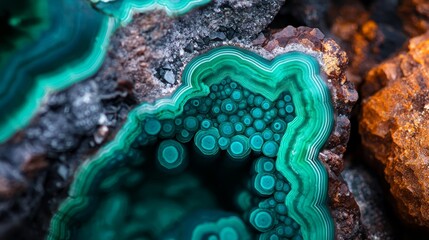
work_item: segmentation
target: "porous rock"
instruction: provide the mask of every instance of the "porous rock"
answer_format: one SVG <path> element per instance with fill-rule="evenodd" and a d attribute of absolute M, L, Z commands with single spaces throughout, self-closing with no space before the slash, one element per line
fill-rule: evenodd
<path fill-rule="evenodd" d="M 364 97 L 359 127 L 363 144 L 373 158 L 372 164 L 380 168 L 390 188 L 398 213 L 406 222 L 429 228 L 429 171 L 428 167 L 429 147 L 428 137 L 429 133 L 429 75 L 427 70 L 429 66 L 429 32 L 410 40 L 407 50 L 373 68 L 367 75 L 362 91 Z"/>

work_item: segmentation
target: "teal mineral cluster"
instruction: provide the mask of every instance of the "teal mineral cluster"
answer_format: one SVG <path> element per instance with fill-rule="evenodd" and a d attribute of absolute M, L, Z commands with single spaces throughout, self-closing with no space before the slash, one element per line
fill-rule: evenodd
<path fill-rule="evenodd" d="M 154 141 L 165 138 L 173 138 L 177 140 L 163 140 L 158 148 L 158 161 L 160 165 L 167 169 L 177 168 L 186 163 L 184 159 L 185 154 L 184 145 L 192 140 L 195 148 L 202 155 L 209 158 L 219 155 L 222 150 L 226 151 L 228 156 L 231 161 L 239 162 L 248 159 L 252 152 L 269 157 L 276 157 L 281 139 L 287 128 L 287 123 L 294 119 L 294 109 L 291 96 L 287 93 L 282 94 L 279 100 L 273 102 L 258 94 L 253 94 L 229 78 L 211 86 L 209 96 L 191 99 L 185 104 L 183 114 L 173 120 L 159 120 L 152 118 L 143 121 L 143 133 L 137 138 L 142 140 L 142 144 L 146 144 L 151 137 Z"/>
<path fill-rule="evenodd" d="M 261 157 L 256 160 L 253 170 L 254 174 L 250 185 L 253 189 L 260 197 L 256 197 L 257 206 L 249 211 L 248 209 L 249 220 L 252 226 L 260 232 L 261 232 L 259 239 L 292 239 L 297 240 L 302 239 L 302 237 L 299 224 L 288 215 L 288 209 L 284 202 L 291 189 L 290 185 L 281 173 L 276 171 L 274 158 Z"/>
<path fill-rule="evenodd" d="M 107 145 L 95 158 L 85 163 L 77 173 L 68 197 L 52 220 L 48 239 L 76 239 L 80 236 L 96 238 L 95 233 L 103 232 L 103 239 L 193 239 L 334 239 L 334 228 L 332 219 L 326 205 L 327 183 L 327 173 L 318 159 L 318 153 L 330 134 L 333 122 L 333 112 L 328 88 L 320 76 L 317 62 L 310 56 L 297 52 L 283 54 L 270 61 L 243 49 L 232 47 L 220 47 L 196 58 L 187 65 L 182 75 L 182 84 L 171 97 L 159 100 L 152 104 L 143 104 L 130 113 L 128 120 L 113 142 Z"/>
<path fill-rule="evenodd" d="M 61 90 L 89 77 L 99 69 L 103 62 L 111 36 L 118 27 L 129 22 L 134 12 L 145 12 L 156 8 L 165 10 L 169 15 L 176 14 L 182 14 L 196 7 L 206 4 L 209 0 L 162 1 L 152 0 L 133 0 L 99 1 L 92 3 L 88 0 L 18 0 L 13 2 L 5 1 L 0 2 L 0 15 L 4 29 L 0 43 L 0 107 L 3 111 L 0 115 L 0 142 L 4 141 L 29 122 L 46 94 L 53 91 Z M 101 4 L 115 13 L 99 11 L 93 5 Z"/>

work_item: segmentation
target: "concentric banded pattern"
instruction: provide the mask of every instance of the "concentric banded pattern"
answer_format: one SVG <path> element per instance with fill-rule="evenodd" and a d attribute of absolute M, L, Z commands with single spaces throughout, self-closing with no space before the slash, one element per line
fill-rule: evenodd
<path fill-rule="evenodd" d="M 52 221 L 50 235 L 50 239 L 67 239 L 72 235 L 71 231 L 82 216 L 89 216 L 91 203 L 96 204 L 100 183 L 111 169 L 130 164 L 136 159 L 136 147 L 144 142 L 155 141 L 151 134 L 172 134 L 172 124 L 151 123 L 151 127 L 146 127 L 147 122 L 154 118 L 160 121 L 176 120 L 184 111 L 185 105 L 189 100 L 211 95 L 209 87 L 231 78 L 251 93 L 263 96 L 268 101 L 262 107 L 273 102 L 287 91 L 295 104 L 291 107 L 285 107 L 285 112 L 293 112 L 297 115 L 287 126 L 286 132 L 281 138 L 275 163 L 276 169 L 288 180 L 290 187 L 285 203 L 289 216 L 297 222 L 304 239 L 333 239 L 334 233 L 333 223 L 326 206 L 327 184 L 327 174 L 317 158 L 318 153 L 329 135 L 333 124 L 333 112 L 327 87 L 318 74 L 318 66 L 314 59 L 304 54 L 296 52 L 284 54 L 270 62 L 245 50 L 229 47 L 222 47 L 200 56 L 188 64 L 183 74 L 183 84 L 171 98 L 159 100 L 153 105 L 145 104 L 132 111 L 127 122 L 114 141 L 105 147 L 94 160 L 87 162 L 79 171 L 70 191 L 70 196 L 62 206 Z M 271 133 L 261 133 L 262 137 L 244 141 L 245 135 L 232 134 L 236 127 L 224 123 L 220 132 L 224 135 L 218 139 L 218 145 L 214 145 L 217 134 L 212 134 L 212 138 L 199 137 L 202 148 L 210 152 L 215 148 L 223 146 L 234 159 L 247 148 L 246 143 L 252 142 L 255 149 L 261 149 L 264 153 L 264 144 L 259 143 L 266 137 L 270 137 Z M 271 228 L 270 213 L 265 210 L 268 206 L 251 213 L 250 220 L 261 231 Z M 191 133 L 197 124 L 210 128 L 209 121 L 191 119 L 181 122 L 186 127 L 175 137 L 180 143 L 192 140 L 186 132 Z M 261 168 L 267 170 L 258 179 L 261 191 L 273 191 L 273 177 L 268 163 Z M 220 104 L 220 110 L 228 112 L 236 111 L 234 106 L 228 101 Z M 276 144 L 269 144 L 265 149 L 265 155 L 275 157 Z M 294 230 L 286 224 L 282 231 L 287 234 Z M 273 124 L 272 128 L 282 130 L 282 124 Z M 259 122 L 252 127 L 263 129 L 263 123 Z M 254 110 L 251 114 L 260 118 L 260 111 Z M 239 94 L 230 94 L 231 99 L 240 98 Z M 141 137 L 142 133 L 146 133 L 147 137 Z M 284 211 L 280 205 L 278 212 Z M 232 148 L 232 141 L 237 143 Z M 285 193 L 284 185 L 280 188 Z M 243 125 L 248 120 L 243 119 Z"/>
<path fill-rule="evenodd" d="M 107 14 L 115 16 L 115 18 L 120 19 L 122 23 L 127 23 L 131 20 L 132 16 L 135 12 L 150 11 L 148 10 L 160 9 L 165 11 L 169 15 L 180 15 L 185 13 L 195 8 L 206 4 L 210 2 L 210 0 L 168 0 L 117 0 L 113 1 L 97 0 L 89 0 L 99 9 Z"/>
<path fill-rule="evenodd" d="M 26 11 L 16 11 L 16 16 L 12 16 L 9 21 L 11 26 L 16 28 L 22 35 L 27 37 L 18 39 L 18 45 L 12 50 L 0 55 L 0 107 L 2 111 L 0 115 L 0 142 L 5 140 L 18 130 L 26 125 L 35 112 L 42 98 L 49 92 L 63 89 L 94 74 L 101 66 L 112 34 L 121 24 L 125 25 L 131 18 L 133 12 L 143 12 L 158 8 L 164 9 L 170 14 L 182 14 L 196 7 L 209 2 L 209 0 L 162 1 L 151 1 L 143 0 L 139 1 L 129 0 L 113 1 L 108 4 L 110 10 L 116 14 L 106 14 L 93 8 L 88 0 L 36 0 L 32 1 L 18 0 L 17 6 L 25 6 L 31 4 Z M 0 5 L 0 11 L 7 11 L 16 3 L 9 5 Z M 21 27 L 29 23 L 33 23 L 34 27 Z"/>

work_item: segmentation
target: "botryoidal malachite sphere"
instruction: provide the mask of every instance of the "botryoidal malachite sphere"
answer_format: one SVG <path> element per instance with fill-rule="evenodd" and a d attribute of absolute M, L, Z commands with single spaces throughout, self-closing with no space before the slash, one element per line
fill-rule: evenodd
<path fill-rule="evenodd" d="M 326 205 L 327 189 L 327 173 L 317 158 L 320 150 L 330 134 L 333 123 L 333 112 L 328 88 L 319 75 L 319 67 L 314 58 L 299 52 L 286 53 L 269 61 L 243 49 L 232 47 L 220 47 L 195 58 L 186 67 L 182 76 L 183 83 L 170 98 L 161 99 L 152 104 L 144 103 L 130 113 L 128 120 L 113 142 L 104 147 L 95 158 L 85 163 L 77 173 L 67 198 L 52 220 L 48 239 L 199 239 L 220 240 L 253 239 L 334 239 L 334 224 Z"/>

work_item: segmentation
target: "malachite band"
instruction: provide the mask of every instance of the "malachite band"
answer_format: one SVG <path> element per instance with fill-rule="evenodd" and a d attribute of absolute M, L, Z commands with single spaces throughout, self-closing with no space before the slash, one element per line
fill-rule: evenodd
<path fill-rule="evenodd" d="M 35 113 L 43 98 L 49 93 L 63 89 L 91 76 L 98 71 L 104 61 L 111 35 L 119 26 L 124 25 L 130 21 L 133 13 L 138 12 L 143 12 L 155 9 L 163 9 L 170 15 L 183 14 L 198 6 L 208 3 L 211 0 L 190 0 L 182 1 L 160 0 L 123 0 L 103 4 L 115 14 L 106 14 L 95 10 L 88 0 L 34 0 L 34 14 L 42 23 L 30 30 L 31 39 L 24 39 L 18 48 L 12 52 L 0 55 L 0 107 L 3 111 L 0 115 L 0 142 L 5 141 L 17 131 L 27 125 L 31 118 Z"/>
<path fill-rule="evenodd" d="M 210 0 L 187 0 L 183 1 L 171 0 L 117 0 L 113 1 L 93 0 L 87 0 L 94 3 L 95 7 L 108 14 L 113 16 L 118 19 L 124 24 L 127 24 L 131 20 L 134 13 L 159 9 L 163 10 L 169 15 L 180 15 L 186 13 L 191 10 L 195 8 L 206 4 L 210 2 Z"/>
<path fill-rule="evenodd" d="M 146 119 L 155 117 L 160 120 L 169 119 L 174 119 L 182 113 L 185 103 L 192 98 L 209 95 L 211 85 L 216 84 L 229 77 L 251 92 L 261 94 L 272 102 L 284 91 L 289 92 L 294 101 L 296 116 L 288 125 L 287 131 L 283 137 L 277 154 L 276 167 L 286 178 L 290 182 L 291 188 L 285 202 L 290 216 L 300 225 L 303 239 L 334 239 L 334 223 L 327 207 L 328 176 L 326 171 L 318 159 L 318 153 L 330 135 L 333 125 L 334 119 L 329 90 L 319 73 L 319 65 L 313 57 L 299 52 L 292 52 L 281 55 L 270 61 L 246 50 L 234 47 L 220 47 L 199 56 L 192 60 L 186 67 L 182 76 L 183 83 L 170 98 L 160 99 L 153 104 L 145 103 L 130 112 L 127 122 L 117 135 L 114 141 L 106 145 L 91 161 L 87 161 L 79 170 L 69 192 L 69 197 L 61 206 L 58 212 L 52 220 L 49 239 L 67 239 L 77 216 L 89 213 L 81 212 L 85 208 L 82 204 L 89 203 L 92 195 L 97 191 L 99 179 L 103 176 L 103 170 L 112 166 L 113 162 L 120 165 L 126 158 L 117 159 L 117 152 L 132 152 L 132 144 L 141 132 L 141 122 Z"/>

